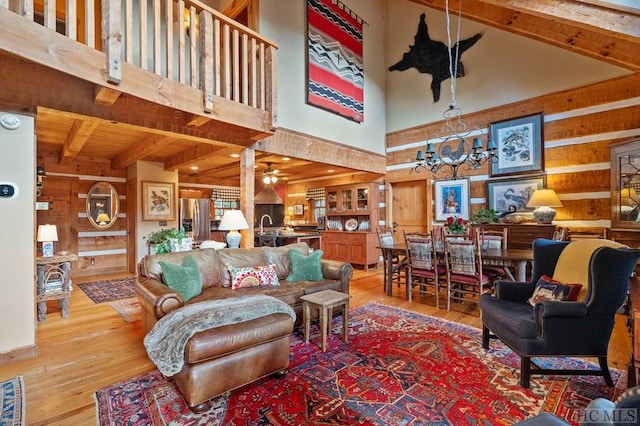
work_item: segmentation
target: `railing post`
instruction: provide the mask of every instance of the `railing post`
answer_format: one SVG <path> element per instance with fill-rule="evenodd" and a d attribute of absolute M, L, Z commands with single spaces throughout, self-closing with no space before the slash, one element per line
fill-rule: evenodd
<path fill-rule="evenodd" d="M 122 78 L 121 65 L 122 40 L 121 25 L 121 6 L 119 0 L 102 0 L 102 31 L 103 49 L 106 55 L 107 81 L 114 84 L 119 84 Z"/>
<path fill-rule="evenodd" d="M 214 47 L 213 40 L 213 17 L 209 12 L 203 11 L 199 15 L 199 25 L 200 29 L 199 36 L 199 42 L 201 55 L 199 67 L 200 75 L 200 89 L 202 90 L 204 99 L 204 111 L 209 113 L 213 111 L 213 75 L 214 71 L 213 64 Z"/>
<path fill-rule="evenodd" d="M 271 111 L 271 130 L 275 131 L 278 127 L 278 113 L 277 90 L 277 67 L 276 48 L 273 46 L 269 46 L 266 50 L 266 83 L 265 81 L 266 86 L 265 90 L 266 94 L 266 100 L 265 111 Z"/>

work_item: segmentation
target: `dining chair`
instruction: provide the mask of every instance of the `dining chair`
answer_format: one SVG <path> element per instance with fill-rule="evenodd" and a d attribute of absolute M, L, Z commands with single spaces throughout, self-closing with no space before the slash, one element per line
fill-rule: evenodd
<path fill-rule="evenodd" d="M 500 279 L 501 275 L 483 269 L 481 249 L 476 239 L 468 239 L 446 238 L 446 246 L 445 255 L 447 287 L 447 310 L 450 309 L 451 300 L 462 302 L 470 299 L 477 303 L 481 296 L 488 289 L 491 293 L 494 282 Z"/>
<path fill-rule="evenodd" d="M 393 255 L 391 260 L 395 273 L 390 281 L 391 283 L 395 282 L 400 287 L 402 280 L 402 272 L 405 271 L 405 282 L 406 280 L 406 267 L 402 264 L 406 261 L 398 255 Z M 395 245 L 394 235 L 392 230 L 388 228 L 382 228 L 384 229 L 377 228 L 376 230 L 380 246 L 382 247 Z M 382 252 L 384 265 L 384 281 L 383 290 L 387 292 L 388 272 L 388 260 L 384 252 Z"/>
<path fill-rule="evenodd" d="M 439 307 L 440 278 L 446 278 L 446 271 L 443 265 L 438 263 L 438 259 L 431 234 L 425 233 L 407 233 L 403 231 L 406 249 L 407 267 L 407 293 L 409 302 L 412 302 L 412 294 L 414 286 L 420 287 L 420 294 L 426 294 L 429 287 L 433 287 L 436 301 L 436 307 Z"/>
<path fill-rule="evenodd" d="M 508 229 L 506 226 L 501 230 L 487 230 L 481 227 L 474 227 L 478 243 L 482 250 L 493 249 L 508 249 Z M 488 273 L 494 273 L 502 277 L 507 274 L 504 269 L 505 267 L 488 263 L 483 264 L 484 271 Z"/>
<path fill-rule="evenodd" d="M 568 241 L 574 241 L 582 239 L 607 239 L 607 228 L 603 228 L 599 229 L 592 229 L 584 231 L 568 230 Z"/>
<path fill-rule="evenodd" d="M 566 228 L 562 227 L 558 227 L 554 232 L 552 238 L 553 241 L 564 241 L 566 232 Z"/>

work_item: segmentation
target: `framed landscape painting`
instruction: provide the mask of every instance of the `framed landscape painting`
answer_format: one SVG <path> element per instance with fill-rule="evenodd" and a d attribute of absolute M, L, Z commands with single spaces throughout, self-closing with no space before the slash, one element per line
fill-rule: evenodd
<path fill-rule="evenodd" d="M 435 221 L 446 221 L 448 217 L 460 217 L 466 220 L 469 219 L 469 179 L 459 179 L 455 180 L 437 181 L 434 183 L 435 187 Z"/>
<path fill-rule="evenodd" d="M 535 190 L 544 188 L 545 182 L 544 177 L 535 177 L 537 178 L 519 179 L 510 179 L 492 180 L 487 183 L 487 205 L 489 209 L 493 209 L 499 213 L 507 212 L 510 208 L 515 211 L 532 211 L 526 207 L 531 196 Z"/>
<path fill-rule="evenodd" d="M 142 220 L 147 221 L 155 221 L 176 220 L 176 207 L 174 204 L 174 183 L 154 182 L 142 181 Z"/>
<path fill-rule="evenodd" d="M 491 176 L 541 172 L 543 168 L 543 113 L 491 123 L 490 128 L 490 137 L 497 145 L 496 153 L 498 161 L 491 164 Z"/>

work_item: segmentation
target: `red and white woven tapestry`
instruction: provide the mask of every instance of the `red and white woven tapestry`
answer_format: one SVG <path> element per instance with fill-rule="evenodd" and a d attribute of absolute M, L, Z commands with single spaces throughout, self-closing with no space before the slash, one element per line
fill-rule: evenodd
<path fill-rule="evenodd" d="M 308 54 L 307 67 L 308 85 L 307 102 L 358 122 L 364 121 L 363 87 L 364 79 L 362 53 L 363 49 L 362 21 L 337 0 L 308 0 L 307 5 L 308 37 Z"/>

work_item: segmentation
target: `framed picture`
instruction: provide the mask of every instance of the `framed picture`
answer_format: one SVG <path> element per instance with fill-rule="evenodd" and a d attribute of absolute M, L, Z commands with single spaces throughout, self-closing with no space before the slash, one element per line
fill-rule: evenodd
<path fill-rule="evenodd" d="M 506 175 L 518 173 L 533 173 L 543 171 L 543 113 L 497 122 L 490 124 L 490 138 L 495 142 L 497 147 L 496 152 L 498 161 L 491 164 L 491 176 Z"/>
<path fill-rule="evenodd" d="M 304 215 L 304 204 L 294 204 L 293 207 L 293 214 L 296 215 Z"/>
<path fill-rule="evenodd" d="M 142 220 L 147 221 L 167 221 L 176 219 L 176 206 L 174 205 L 175 183 L 156 182 L 142 181 Z"/>
<path fill-rule="evenodd" d="M 434 183 L 435 187 L 435 221 L 444 221 L 451 216 L 457 216 L 467 220 L 469 219 L 469 183 L 468 179 L 460 179 L 456 180 L 437 181 Z"/>
<path fill-rule="evenodd" d="M 544 177 L 534 177 L 536 178 L 518 179 L 505 179 L 488 181 L 487 186 L 487 204 L 489 209 L 493 209 L 500 213 L 509 211 L 510 208 L 516 211 L 530 211 L 534 209 L 525 207 L 533 193 L 536 189 L 543 189 L 545 185 L 545 181 Z"/>

